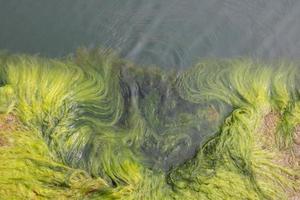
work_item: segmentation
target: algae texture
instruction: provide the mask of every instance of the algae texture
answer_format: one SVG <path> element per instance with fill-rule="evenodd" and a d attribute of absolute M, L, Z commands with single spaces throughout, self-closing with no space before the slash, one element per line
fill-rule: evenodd
<path fill-rule="evenodd" d="M 224 60 L 205 60 L 185 70 L 168 70 L 153 66 L 138 66 L 131 62 L 120 58 L 110 50 L 96 49 L 92 50 L 80 49 L 76 54 L 60 59 L 43 58 L 36 56 L 1 53 L 0 58 L 0 199 L 85 199 L 166 200 L 170 199 L 235 200 L 295 199 L 300 198 L 299 186 L 300 144 L 300 80 L 298 64 L 285 62 L 265 63 L 246 59 Z"/>

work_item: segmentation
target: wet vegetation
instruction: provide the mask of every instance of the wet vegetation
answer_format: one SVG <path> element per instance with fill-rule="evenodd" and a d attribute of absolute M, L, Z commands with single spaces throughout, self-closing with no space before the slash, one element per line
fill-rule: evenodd
<path fill-rule="evenodd" d="M 92 50 L 80 49 L 75 55 L 62 59 L 41 58 L 37 56 L 1 54 L 0 65 L 0 112 L 0 198 L 7 199 L 148 199 L 199 199 L 203 200 L 278 199 L 293 199 L 300 198 L 299 184 L 300 146 L 300 84 L 299 69 L 296 64 L 286 63 L 267 64 L 246 59 L 228 60 L 208 60 L 182 71 L 168 70 L 153 66 L 148 67 L 136 65 L 120 58 L 110 50 Z"/>

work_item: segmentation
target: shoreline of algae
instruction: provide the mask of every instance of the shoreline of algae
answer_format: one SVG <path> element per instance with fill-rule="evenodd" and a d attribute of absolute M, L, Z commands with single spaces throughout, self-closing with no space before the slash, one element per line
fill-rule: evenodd
<path fill-rule="evenodd" d="M 0 109 L 3 117 L 0 118 L 0 199 L 167 199 L 199 199 L 203 200 L 242 199 L 296 199 L 300 197 L 299 184 L 300 147 L 297 140 L 300 136 L 299 126 L 300 122 L 300 84 L 299 69 L 293 64 L 283 64 L 271 66 L 246 59 L 211 61 L 205 61 L 183 71 L 164 71 L 156 67 L 142 68 L 121 59 L 111 52 L 102 50 L 89 50 L 81 49 L 75 56 L 63 59 L 47 59 L 34 56 L 1 54 L 0 63 Z"/>

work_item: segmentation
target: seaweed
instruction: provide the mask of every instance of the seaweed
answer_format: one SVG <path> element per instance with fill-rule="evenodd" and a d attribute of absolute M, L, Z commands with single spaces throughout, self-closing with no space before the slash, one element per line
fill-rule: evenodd
<path fill-rule="evenodd" d="M 5 199 L 189 199 L 219 200 L 224 199 L 291 199 L 299 196 L 299 137 L 300 115 L 298 67 L 292 63 L 269 64 L 247 59 L 223 60 L 206 60 L 188 69 L 179 71 L 163 69 L 153 66 L 137 66 L 132 62 L 122 59 L 111 50 L 96 49 L 92 50 L 80 49 L 74 56 L 58 59 L 42 58 L 37 56 L 0 54 L 0 110 L 2 117 L 0 117 L 0 198 Z"/>

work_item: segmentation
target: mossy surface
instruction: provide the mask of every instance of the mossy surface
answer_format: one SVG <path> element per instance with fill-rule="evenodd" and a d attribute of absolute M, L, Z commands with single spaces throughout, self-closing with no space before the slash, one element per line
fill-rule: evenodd
<path fill-rule="evenodd" d="M 0 153 L 0 199 L 146 199 L 174 199 L 229 200 L 291 199 L 299 197 L 300 133 L 300 80 L 298 67 L 294 64 L 267 64 L 241 59 L 236 60 L 204 61 L 186 70 L 180 71 L 169 71 L 154 67 L 140 67 L 119 58 L 114 53 L 107 50 L 91 50 L 81 49 L 73 56 L 59 60 L 42 58 L 36 56 L 1 54 L 0 63 Z"/>

